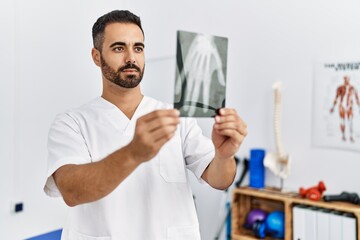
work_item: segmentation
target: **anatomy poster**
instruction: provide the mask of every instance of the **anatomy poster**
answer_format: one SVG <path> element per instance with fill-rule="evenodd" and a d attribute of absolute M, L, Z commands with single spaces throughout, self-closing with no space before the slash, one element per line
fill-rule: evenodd
<path fill-rule="evenodd" d="M 313 141 L 315 145 L 320 146 L 345 149 L 350 150 L 360 151 L 360 97 L 359 93 L 360 87 L 360 61 L 358 62 L 328 63 L 318 63 L 315 69 L 314 87 L 313 124 Z"/>
<path fill-rule="evenodd" d="M 216 111 L 225 106 L 226 81 L 227 55 L 228 40 L 227 38 L 203 34 L 181 31 L 177 31 L 176 73 L 175 86 L 174 107 L 180 110 L 181 117 L 212 117 L 216 115 Z"/>

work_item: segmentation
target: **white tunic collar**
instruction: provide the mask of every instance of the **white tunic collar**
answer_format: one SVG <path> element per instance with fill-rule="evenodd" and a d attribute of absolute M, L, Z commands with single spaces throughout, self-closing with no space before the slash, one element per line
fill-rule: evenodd
<path fill-rule="evenodd" d="M 107 116 L 105 121 L 116 129 L 121 131 L 128 135 L 128 134 L 132 135 L 135 127 L 136 121 L 140 117 L 147 113 L 150 105 L 154 104 L 151 98 L 144 96 L 135 111 L 131 119 L 128 118 L 117 106 L 110 102 L 100 96 L 94 100 L 95 107 L 100 108 L 101 111 L 105 111 Z"/>

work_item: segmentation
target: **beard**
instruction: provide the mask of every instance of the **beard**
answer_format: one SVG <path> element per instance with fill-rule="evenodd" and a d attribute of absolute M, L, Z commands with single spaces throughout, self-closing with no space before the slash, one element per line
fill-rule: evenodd
<path fill-rule="evenodd" d="M 145 65 L 142 71 L 137 65 L 129 63 L 121 67 L 120 67 L 116 70 L 109 66 L 106 62 L 102 56 L 101 57 L 101 69 L 103 74 L 105 78 L 111 82 L 112 82 L 121 87 L 126 88 L 134 88 L 139 85 L 143 77 Z M 137 74 L 128 74 L 125 79 L 121 77 L 121 73 L 126 69 L 134 69 L 139 73 Z"/>

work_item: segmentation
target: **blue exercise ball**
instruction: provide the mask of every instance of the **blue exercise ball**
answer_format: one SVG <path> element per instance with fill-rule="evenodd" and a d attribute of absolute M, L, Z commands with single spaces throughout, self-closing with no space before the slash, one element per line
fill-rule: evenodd
<path fill-rule="evenodd" d="M 284 237 L 285 229 L 285 216 L 283 211 L 276 211 L 269 213 L 265 221 L 266 227 L 266 231 L 271 237 L 278 238 L 282 238 Z"/>

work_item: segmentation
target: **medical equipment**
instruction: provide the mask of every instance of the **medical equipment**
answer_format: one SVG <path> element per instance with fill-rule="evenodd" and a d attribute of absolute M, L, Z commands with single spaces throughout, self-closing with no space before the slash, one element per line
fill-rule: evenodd
<path fill-rule="evenodd" d="M 263 210 L 261 209 L 252 209 L 247 215 L 245 224 L 244 225 L 245 228 L 249 229 L 253 229 L 255 223 L 261 221 L 262 223 L 266 219 L 268 214 Z"/>
<path fill-rule="evenodd" d="M 349 202 L 355 204 L 360 204 L 360 198 L 357 193 L 342 192 L 341 194 L 337 195 L 326 195 L 323 197 L 324 201 L 328 202 L 333 201 L 340 201 Z"/>
<path fill-rule="evenodd" d="M 300 195 L 304 198 L 306 197 L 307 198 L 311 200 L 318 201 L 321 199 L 323 193 L 326 189 L 324 182 L 320 181 L 317 186 L 314 186 L 307 189 L 301 188 L 299 190 Z"/>
<path fill-rule="evenodd" d="M 269 214 L 264 221 L 258 221 L 254 223 L 253 227 L 253 231 L 256 237 L 263 238 L 264 238 L 268 235 L 272 238 L 282 238 L 284 237 L 285 229 L 285 219 L 284 212 L 282 211 L 274 211 L 270 213 Z"/>
<path fill-rule="evenodd" d="M 280 177 L 281 181 L 280 186 L 281 190 L 283 187 L 283 179 L 287 178 L 290 172 L 290 162 L 291 158 L 285 151 L 283 145 L 281 135 L 281 107 L 282 101 L 281 97 L 282 83 L 280 82 L 276 82 L 273 84 L 275 105 L 274 110 L 274 128 L 276 148 L 277 152 L 268 152 L 265 157 L 264 162 L 264 166 L 270 169 L 275 175 Z"/>
<path fill-rule="evenodd" d="M 265 150 L 261 149 L 251 149 L 250 152 L 249 174 L 249 186 L 255 188 L 264 188 L 265 186 L 265 170 L 263 161 L 264 161 L 265 154 Z"/>

